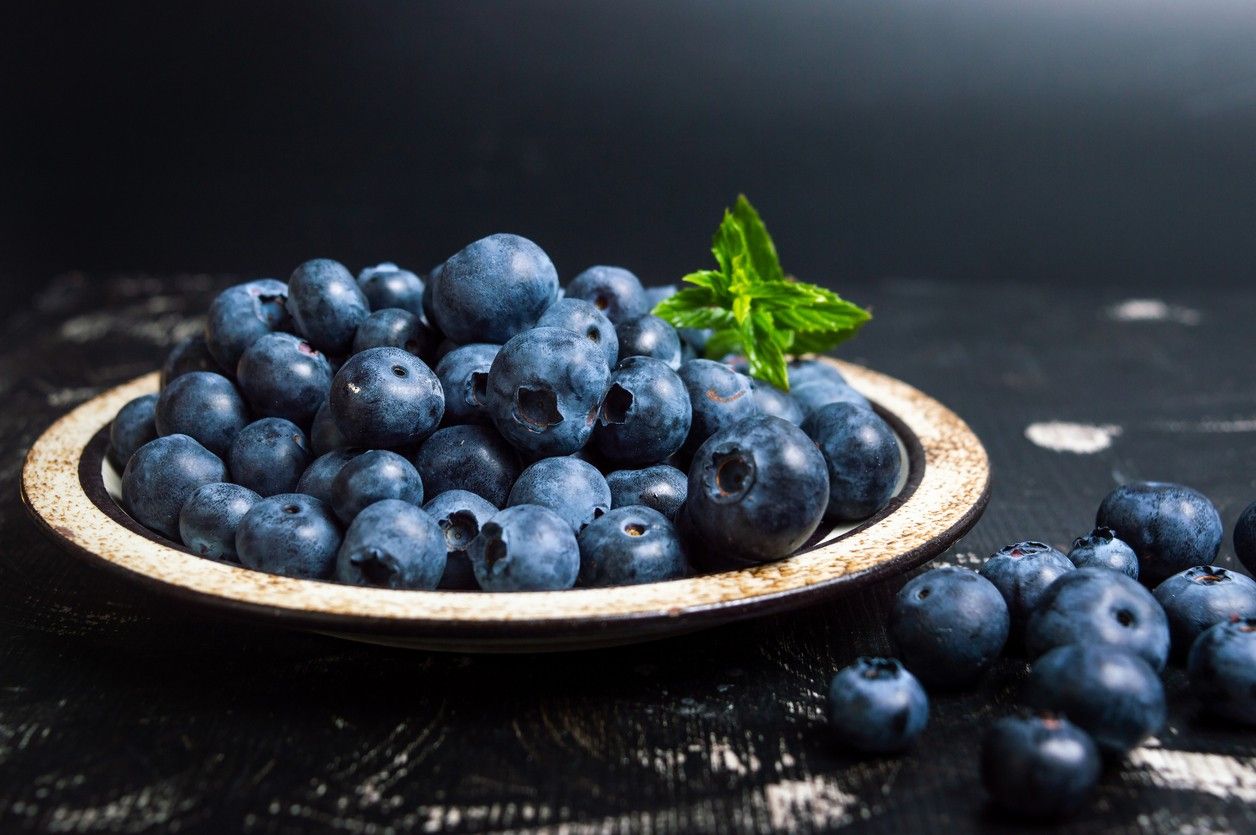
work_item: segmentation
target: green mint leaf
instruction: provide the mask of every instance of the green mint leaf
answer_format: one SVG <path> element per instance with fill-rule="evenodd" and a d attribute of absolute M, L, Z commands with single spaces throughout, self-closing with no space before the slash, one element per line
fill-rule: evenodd
<path fill-rule="evenodd" d="M 784 281 L 784 274 L 779 261 L 774 243 L 759 215 L 744 195 L 739 195 L 732 211 L 733 216 L 740 223 L 749 256 L 755 272 L 761 281 L 770 282 Z"/>
<path fill-rule="evenodd" d="M 788 379 L 785 355 L 777 341 L 777 332 L 770 315 L 764 312 L 757 311 L 742 324 L 742 342 L 749 366 L 751 376 L 764 381 L 784 391 L 788 391 Z"/>
<path fill-rule="evenodd" d="M 720 273 L 731 281 L 734 273 L 734 261 L 739 256 L 745 256 L 747 247 L 745 237 L 740 224 L 731 211 L 726 210 L 722 221 L 714 236 L 712 243 L 712 253 L 720 267 Z"/>
<path fill-rule="evenodd" d="M 707 341 L 704 353 L 706 358 L 714 360 L 721 360 L 728 355 L 742 353 L 741 333 L 734 323 L 732 327 L 715 331 Z"/>

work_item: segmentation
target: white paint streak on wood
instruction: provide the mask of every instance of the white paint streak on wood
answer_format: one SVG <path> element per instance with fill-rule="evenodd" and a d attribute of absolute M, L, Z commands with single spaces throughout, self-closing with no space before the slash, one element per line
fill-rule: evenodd
<path fill-rule="evenodd" d="M 1039 447 L 1057 452 L 1065 452 L 1077 454 L 1094 454 L 1110 447 L 1114 439 L 1122 433 L 1122 427 L 1114 425 L 1098 425 L 1057 421 L 1031 423 L 1024 431 L 1025 437 Z"/>
<path fill-rule="evenodd" d="M 821 830 L 845 824 L 852 820 L 851 807 L 858 802 L 856 797 L 843 790 L 834 782 L 820 775 L 814 775 L 804 779 L 783 780 L 764 786 L 764 799 L 772 829 L 782 831 Z"/>
<path fill-rule="evenodd" d="M 1112 306 L 1108 311 L 1109 318 L 1119 322 L 1172 322 L 1191 326 L 1199 324 L 1202 315 L 1198 310 L 1178 305 L 1171 305 L 1160 299 L 1129 299 Z"/>
<path fill-rule="evenodd" d="M 1181 433 L 1227 434 L 1256 432 L 1256 418 L 1241 418 L 1243 419 L 1211 420 L 1195 422 L 1176 421 L 1159 423 L 1154 426 L 1159 429 L 1170 432 Z"/>
<path fill-rule="evenodd" d="M 1202 792 L 1224 799 L 1238 800 L 1247 803 L 1256 802 L 1256 767 L 1251 759 L 1201 752 L 1173 750 L 1157 747 L 1142 747 L 1129 754 L 1129 765 L 1142 769 L 1140 773 L 1147 782 L 1162 788 Z"/>

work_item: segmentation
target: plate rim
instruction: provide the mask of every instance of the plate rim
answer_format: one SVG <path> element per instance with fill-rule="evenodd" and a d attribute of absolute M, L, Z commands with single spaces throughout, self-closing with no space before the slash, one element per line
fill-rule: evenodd
<path fill-rule="evenodd" d="M 849 363 L 821 356 L 817 358 L 839 369 L 855 387 L 872 389 L 874 406 L 895 428 L 908 450 L 909 479 L 900 495 L 877 515 L 838 536 L 820 541 L 779 562 L 660 583 L 610 588 L 500 594 L 479 592 L 382 590 L 275 576 L 205 559 L 137 525 L 107 495 L 100 473 L 112 413 L 130 398 L 156 390 L 156 371 L 104 391 L 55 421 L 33 444 L 22 467 L 21 499 L 40 526 L 69 551 L 161 592 L 219 608 L 315 630 L 440 638 L 516 640 L 558 635 L 579 641 L 571 628 L 660 632 L 697 628 L 704 622 L 740 619 L 808 605 L 847 588 L 916 567 L 946 549 L 977 522 L 989 501 L 991 482 L 987 452 L 967 424 L 939 402 L 896 378 Z M 900 515 L 895 529 L 902 527 L 904 510 L 945 524 L 911 540 L 910 547 L 894 548 L 892 556 L 813 580 L 793 570 L 828 556 L 838 561 L 840 545 L 863 539 Z M 76 517 L 107 523 L 102 527 L 66 524 Z M 940 495 L 940 486 L 958 487 L 960 492 Z M 170 572 L 180 566 L 190 569 L 175 578 Z M 686 590 L 701 592 L 680 604 Z M 956 479 L 957 472 L 976 477 Z"/>

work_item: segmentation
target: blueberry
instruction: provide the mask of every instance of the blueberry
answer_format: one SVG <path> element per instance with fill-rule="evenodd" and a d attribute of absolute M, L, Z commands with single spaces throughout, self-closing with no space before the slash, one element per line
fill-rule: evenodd
<path fill-rule="evenodd" d="M 1106 527 L 1097 527 L 1089 535 L 1075 539 L 1068 557 L 1077 568 L 1093 567 L 1104 568 L 1121 572 L 1134 579 L 1138 579 L 1139 571 L 1138 558 L 1131 547 L 1116 537 L 1115 532 Z"/>
<path fill-rule="evenodd" d="M 619 357 L 620 361 L 633 356 L 645 356 L 661 360 L 673 369 L 679 368 L 681 363 L 681 347 L 679 337 L 672 325 L 653 315 L 646 315 L 620 321 L 616 326 L 619 348 Z"/>
<path fill-rule="evenodd" d="M 1095 743 L 1085 732 L 1063 717 L 1048 712 L 1040 715 L 1030 714 L 999 719 L 988 731 L 982 744 L 981 769 L 983 783 L 992 800 L 1007 811 L 1019 816 L 1035 818 L 1060 818 L 1078 810 L 1090 796 L 1099 778 L 1101 763 Z"/>
<path fill-rule="evenodd" d="M 583 336 L 601 350 L 605 357 L 609 368 L 614 368 L 619 358 L 620 346 L 615 327 L 605 315 L 591 303 L 581 299 L 564 298 L 557 301 L 547 309 L 537 322 L 537 327 L 557 327 Z"/>
<path fill-rule="evenodd" d="M 160 373 L 160 387 L 164 388 L 173 379 L 183 374 L 194 371 L 208 371 L 230 376 L 234 371 L 234 366 L 228 371 L 215 360 L 209 349 L 203 334 L 198 334 L 176 344 L 167 355 Z"/>
<path fill-rule="evenodd" d="M 764 562 L 786 557 L 802 546 L 820 524 L 828 497 L 828 478 L 824 460 L 814 444 L 798 427 L 777 417 L 761 416 L 749 418 L 712 435 L 695 454 L 690 471 L 683 524 L 715 555 L 748 561 Z"/>
<path fill-rule="evenodd" d="M 352 352 L 356 354 L 375 347 L 392 347 L 399 348 L 421 358 L 428 358 L 433 354 L 436 347 L 435 335 L 415 313 L 396 308 L 386 308 L 374 311 L 359 326 L 353 339 Z"/>
<path fill-rule="evenodd" d="M 248 512 L 261 498 L 255 492 L 237 484 L 217 482 L 202 485 L 189 496 L 180 510 L 178 522 L 180 538 L 184 545 L 195 554 L 219 561 L 236 561 L 235 537 L 238 526 Z"/>
<path fill-rule="evenodd" d="M 1211 626 L 1234 619 L 1256 618 L 1256 582 L 1246 576 L 1215 566 L 1196 566 L 1169 577 L 1154 589 L 1154 595 L 1167 616 L 1174 657 L 1185 659 L 1196 638 Z"/>
<path fill-rule="evenodd" d="M 333 450 L 348 447 L 348 442 L 340 431 L 331 413 L 329 401 L 324 401 L 315 414 L 312 422 L 309 439 L 311 451 L 317 456 L 325 454 Z"/>
<path fill-rule="evenodd" d="M 688 481 L 686 474 L 671 465 L 660 464 L 638 470 L 618 470 L 607 474 L 606 479 L 612 497 L 611 508 L 617 508 L 635 505 L 642 505 L 652 508 L 673 522 L 686 497 Z"/>
<path fill-rule="evenodd" d="M 128 401 L 119 411 L 110 424 L 110 442 L 108 453 L 111 463 L 119 470 L 123 469 L 135 451 L 158 436 L 155 421 L 155 416 L 158 396 L 154 394 L 146 394 Z"/>
<path fill-rule="evenodd" d="M 259 415 L 285 418 L 301 426 L 307 426 L 321 405 L 327 398 L 332 379 L 332 368 L 327 358 L 306 341 L 287 333 L 276 333 L 261 337 L 244 352 L 237 367 L 238 383 L 253 410 Z"/>
<path fill-rule="evenodd" d="M 647 287 L 644 287 L 647 309 L 651 310 L 655 307 L 662 301 L 676 294 L 680 288 L 674 284 L 667 285 Z"/>
<path fill-rule="evenodd" d="M 219 457 L 225 457 L 235 436 L 249 422 L 248 410 L 235 385 L 224 376 L 211 372 L 190 372 L 174 379 L 159 395 L 155 412 L 155 425 L 159 435 L 183 434 L 190 436 Z"/>
<path fill-rule="evenodd" d="M 442 357 L 434 369 L 445 395 L 445 419 L 452 423 L 475 422 L 488 422 L 490 418 L 486 410 L 488 377 L 492 363 L 501 347 L 497 345 L 482 343 L 473 343 L 454 348 Z"/>
<path fill-rule="evenodd" d="M 352 585 L 394 589 L 435 589 L 446 566 L 445 538 L 435 520 L 414 504 L 396 499 L 386 499 L 375 503 L 358 513 L 346 531 L 336 559 L 335 576 L 339 582 Z"/>
<path fill-rule="evenodd" d="M 424 495 L 424 486 L 419 474 L 411 462 L 397 453 L 385 450 L 371 450 L 344 463 L 332 481 L 331 489 L 332 505 L 337 517 L 347 525 L 363 510 L 374 503 L 388 499 L 398 499 L 413 505 L 421 505 Z"/>
<path fill-rule="evenodd" d="M 597 469 L 587 462 L 574 457 L 564 456 L 543 459 L 532 464 L 521 473 L 511 489 L 507 506 L 537 505 L 549 508 L 567 521 L 577 532 L 609 510 L 611 503 L 611 494 L 605 479 Z"/>
<path fill-rule="evenodd" d="M 415 463 L 428 493 L 437 494 L 450 490 L 461 489 L 477 494 L 495 506 L 502 507 L 506 505 L 512 487 L 520 472 L 520 465 L 516 451 L 491 426 L 459 425 L 439 430 L 423 443 L 415 457 Z"/>
<path fill-rule="evenodd" d="M 1256 572 L 1256 501 L 1243 511 L 1236 523 L 1233 535 L 1233 542 L 1235 554 L 1243 565 L 1250 571 Z"/>
<path fill-rule="evenodd" d="M 1027 621 L 1025 636 L 1026 650 L 1032 659 L 1056 647 L 1077 642 L 1111 645 L 1133 652 L 1158 671 L 1164 668 L 1169 653 L 1170 635 L 1165 613 L 1150 592 L 1126 575 L 1100 568 L 1083 568 L 1066 572 L 1047 588 Z"/>
<path fill-rule="evenodd" d="M 790 392 L 801 408 L 805 416 L 825 405 L 841 402 L 869 406 L 867 399 L 848 384 L 840 373 L 829 363 L 818 360 L 794 360 L 789 363 L 788 369 Z"/>
<path fill-rule="evenodd" d="M 330 406 L 333 417 L 343 436 L 351 445 L 376 448 L 398 446 L 422 441 L 437 427 L 444 413 L 444 396 L 437 376 L 421 359 L 399 348 L 379 347 L 351 356 L 336 374 L 331 387 Z"/>
<path fill-rule="evenodd" d="M 1022 702 L 1029 707 L 1061 713 L 1089 734 L 1103 752 L 1116 755 L 1124 754 L 1161 729 L 1167 716 L 1164 688 L 1155 671 L 1141 657 L 1113 645 L 1101 643 L 1075 643 L 1054 648 L 1034 662 L 1022 692 Z"/>
<path fill-rule="evenodd" d="M 575 583 L 580 565 L 579 549 L 573 529 L 564 519 L 549 509 L 534 505 L 520 505 L 502 510 L 481 527 L 479 535 L 472 541 L 468 553 L 478 584 L 486 591 L 537 591 L 570 589 Z"/>
<path fill-rule="evenodd" d="M 1007 605 L 1011 622 L 1010 639 L 1019 644 L 1022 638 L 1026 622 L 1048 587 L 1065 572 L 1074 570 L 1073 564 L 1059 551 L 1041 542 L 1027 541 L 1005 547 L 990 557 L 980 570 L 980 574 L 992 583 L 1001 593 Z"/>
<path fill-rule="evenodd" d="M 363 269 L 358 276 L 358 284 L 371 309 L 375 311 L 392 308 L 404 309 L 417 316 L 423 315 L 422 301 L 425 285 L 421 278 L 411 271 L 405 270 L 390 262 Z"/>
<path fill-rule="evenodd" d="M 558 287 L 557 273 L 552 262 L 543 250 L 530 240 L 511 234 L 495 234 L 472 243 L 448 259 L 441 267 L 439 277 L 435 283 L 432 306 L 438 328 L 457 343 L 485 342 L 504 343 L 517 334 L 534 326 L 540 317 L 555 300 Z"/>
<path fill-rule="evenodd" d="M 898 593 L 889 618 L 889 634 L 904 664 L 929 687 L 952 688 L 964 686 L 977 680 L 1001 653 L 1009 635 L 1010 619 L 1006 602 L 997 587 L 975 572 L 952 566 L 944 566 L 925 572 L 906 583 Z"/>
<path fill-rule="evenodd" d="M 680 578 L 690 573 L 688 562 L 678 534 L 672 523 L 659 512 L 644 506 L 630 506 L 612 510 L 588 524 L 577 536 L 581 557 L 579 581 L 582 586 L 593 587 L 628 585 L 657 582 Z"/>
<path fill-rule="evenodd" d="M 227 288 L 214 299 L 209 308 L 205 333 L 206 348 L 222 369 L 234 370 L 244 351 L 258 339 L 267 334 L 289 328 L 292 324 L 286 309 L 288 288 L 282 281 L 267 278 L 248 282 Z"/>
<path fill-rule="evenodd" d="M 610 384 L 602 403 L 593 438 L 600 453 L 610 462 L 621 465 L 646 465 L 663 461 L 679 450 L 689 434 L 692 418 L 692 408 L 687 390 L 675 372 L 662 361 L 644 356 L 634 356 L 623 360 L 610 377 Z"/>
<path fill-rule="evenodd" d="M 1113 490 L 1103 501 L 1097 514 L 1096 525 L 1110 528 L 1138 554 L 1140 565 L 1139 578 L 1144 584 L 1153 585 L 1182 570 L 1197 565 L 1208 565 L 1217 557 L 1223 534 L 1220 516 L 1211 502 L 1198 491 L 1179 485 L 1155 482 L 1142 482 L 1124 485 Z"/>
<path fill-rule="evenodd" d="M 842 384 L 848 384 L 844 376 L 834 365 L 827 361 L 816 359 L 792 359 L 787 364 L 787 375 L 791 391 L 798 388 L 819 383 L 825 383 L 833 385 Z"/>
<path fill-rule="evenodd" d="M 356 330 L 366 319 L 370 311 L 367 299 L 352 276 L 341 263 L 329 259 L 315 259 L 299 265 L 289 278 L 287 308 L 298 332 L 320 351 L 338 356 L 349 352 Z"/>
<path fill-rule="evenodd" d="M 329 507 L 318 499 L 304 494 L 281 494 L 258 501 L 241 521 L 236 533 L 236 548 L 241 564 L 249 568 L 283 576 L 310 579 L 331 579 L 335 570 L 337 553 L 342 542 L 342 533 Z"/>
<path fill-rule="evenodd" d="M 845 402 L 828 404 L 812 411 L 801 424 L 803 431 L 816 443 L 827 465 L 830 488 L 826 517 L 831 520 L 847 522 L 869 518 L 883 508 L 891 499 L 901 471 L 902 457 L 894 432 L 882 418 L 867 407 Z"/>
<path fill-rule="evenodd" d="M 331 506 L 332 502 L 332 485 L 336 476 L 344 465 L 364 452 L 357 449 L 336 449 L 323 454 L 314 460 L 307 468 L 298 482 L 294 492 L 310 495 Z"/>
<path fill-rule="evenodd" d="M 479 533 L 480 528 L 500 510 L 478 495 L 465 490 L 451 490 L 441 493 L 424 505 L 423 510 L 433 518 L 443 533 L 447 556 L 444 572 L 438 588 L 454 590 L 474 590 L 479 588 L 468 555 L 469 545 Z"/>
<path fill-rule="evenodd" d="M 310 462 L 308 443 L 302 430 L 290 421 L 280 418 L 264 418 L 247 425 L 237 435 L 230 448 L 228 464 L 233 480 L 264 497 L 284 493 L 299 492 L 295 488 Z"/>
<path fill-rule="evenodd" d="M 430 271 L 425 284 L 421 299 L 422 314 L 427 324 L 440 334 L 444 335 L 435 316 L 435 307 L 434 303 L 436 286 L 439 280 L 442 265 L 438 265 Z"/>
<path fill-rule="evenodd" d="M 227 481 L 227 469 L 218 457 L 187 435 L 174 434 L 157 438 L 142 446 L 131 456 L 122 475 L 121 494 L 124 507 L 135 520 L 171 539 L 178 540 L 178 516 L 183 504 L 196 489 L 204 484 Z"/>
<path fill-rule="evenodd" d="M 641 316 L 647 313 L 650 307 L 645 290 L 636 276 L 626 269 L 610 266 L 592 266 L 576 276 L 566 288 L 566 297 L 585 300 L 593 304 L 614 324 Z"/>
<path fill-rule="evenodd" d="M 534 457 L 565 455 L 579 450 L 590 437 L 608 384 L 609 371 L 600 350 L 583 337 L 562 329 L 545 327 L 525 331 L 509 340 L 497 354 L 489 371 L 487 406 L 494 423 L 503 436 L 514 445 Z"/>
<path fill-rule="evenodd" d="M 682 364 L 677 373 L 687 389 L 693 411 L 690 433 L 684 445 L 686 451 L 693 452 L 715 433 L 758 413 L 749 378 L 716 361 L 697 359 Z"/>
<path fill-rule="evenodd" d="M 804 417 L 803 411 L 797 401 L 789 394 L 778 389 L 769 383 L 752 379 L 752 392 L 760 413 L 778 417 L 800 426 Z"/>
<path fill-rule="evenodd" d="M 1187 665 L 1191 689 L 1203 704 L 1206 711 L 1246 725 L 1256 725 L 1256 619 L 1235 619 L 1212 625 L 1198 636 L 1190 649 Z"/>
<path fill-rule="evenodd" d="M 902 752 L 919 736 L 927 724 L 929 709 L 928 698 L 920 683 L 897 659 L 860 657 L 851 665 L 838 672 L 830 682 L 828 694 L 828 716 L 830 726 L 842 745 L 863 752 L 880 754 Z"/>

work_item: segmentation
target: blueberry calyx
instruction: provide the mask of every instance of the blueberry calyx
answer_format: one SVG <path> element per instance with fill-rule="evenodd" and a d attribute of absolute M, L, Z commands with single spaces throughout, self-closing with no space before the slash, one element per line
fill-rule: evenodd
<path fill-rule="evenodd" d="M 488 372 L 473 372 L 470 376 L 469 397 L 470 401 L 478 406 L 483 406 L 486 404 L 488 385 Z"/>
<path fill-rule="evenodd" d="M 350 561 L 360 572 L 369 585 L 384 588 L 392 586 L 394 579 L 400 571 L 395 557 L 379 548 L 367 548 L 350 555 Z"/>
<path fill-rule="evenodd" d="M 716 451 L 713 455 L 706 474 L 707 491 L 711 498 L 718 502 L 733 502 L 744 496 L 754 484 L 756 475 L 754 460 L 736 446 L 726 450 Z"/>
<path fill-rule="evenodd" d="M 903 669 L 901 663 L 894 659 L 864 656 L 858 659 L 858 664 L 861 669 L 860 673 L 863 678 L 874 680 L 879 680 L 897 678 Z"/>
<path fill-rule="evenodd" d="M 484 549 L 485 561 L 490 569 L 498 562 L 508 556 L 508 546 L 501 537 L 502 529 L 500 525 L 490 522 L 482 528 L 481 535 L 485 537 L 487 543 Z"/>
<path fill-rule="evenodd" d="M 1110 542 L 1116 538 L 1116 533 L 1112 528 L 1104 526 L 1100 526 L 1093 529 L 1091 533 L 1085 536 L 1076 538 L 1073 543 L 1073 548 L 1075 549 L 1087 544 L 1091 545 Z"/>
<path fill-rule="evenodd" d="M 460 510 L 452 513 L 445 519 L 440 519 L 439 524 L 444 533 L 447 545 L 449 551 L 464 553 L 472 540 L 478 535 L 478 526 L 474 514 L 465 510 Z"/>
<path fill-rule="evenodd" d="M 531 387 L 521 386 L 516 390 L 515 403 L 515 416 L 532 431 L 540 432 L 547 430 L 561 423 L 563 418 L 557 407 L 557 396 L 553 389 L 546 386 Z"/>
<path fill-rule="evenodd" d="M 618 383 L 613 383 L 607 393 L 601 407 L 601 425 L 624 424 L 631 409 L 634 401 L 634 395 Z"/>
<path fill-rule="evenodd" d="M 1007 546 L 1001 549 L 998 554 L 1016 558 L 1031 556 L 1048 551 L 1053 550 L 1050 546 L 1038 541 L 1026 541 Z"/>

